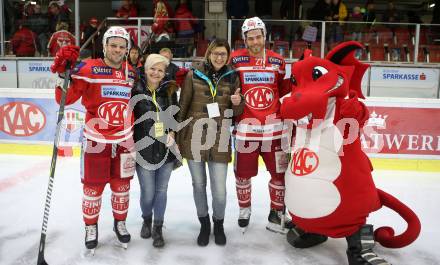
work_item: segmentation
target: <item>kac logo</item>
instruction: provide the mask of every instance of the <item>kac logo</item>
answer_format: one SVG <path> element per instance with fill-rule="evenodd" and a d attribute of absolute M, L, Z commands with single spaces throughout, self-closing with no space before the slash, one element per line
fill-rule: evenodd
<path fill-rule="evenodd" d="M 271 106 L 274 100 L 274 95 L 273 90 L 267 87 L 258 86 L 252 88 L 245 92 L 244 96 L 246 104 L 249 108 L 256 109 L 260 110 L 265 109 Z"/>
<path fill-rule="evenodd" d="M 0 106 L 0 130 L 8 134 L 13 136 L 24 137 L 33 135 L 37 133 L 42 130 L 45 125 L 46 121 L 46 117 L 39 107 L 33 104 L 26 102 L 11 102 Z"/>
<path fill-rule="evenodd" d="M 103 104 L 99 107 L 98 112 L 99 117 L 103 120 L 108 124 L 112 126 L 120 126 L 124 124 L 124 120 L 127 114 L 127 103 L 125 103 L 121 101 L 111 101 Z"/>
<path fill-rule="evenodd" d="M 319 159 L 316 153 L 311 150 L 307 148 L 301 148 L 295 152 L 291 163 L 291 172 L 295 175 L 300 176 L 304 176 L 309 174 L 315 171 L 319 164 Z"/>

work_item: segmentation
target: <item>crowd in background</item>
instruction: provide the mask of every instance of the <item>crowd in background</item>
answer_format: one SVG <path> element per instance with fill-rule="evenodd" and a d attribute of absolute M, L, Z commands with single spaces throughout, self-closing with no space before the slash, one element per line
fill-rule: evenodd
<path fill-rule="evenodd" d="M 348 31 L 353 35 L 351 39 L 361 41 L 362 32 L 366 30 L 365 24 L 356 23 L 344 24 L 345 21 L 362 22 L 368 22 L 372 25 L 377 22 L 440 23 L 439 6 L 434 7 L 433 21 L 423 21 L 414 10 L 405 10 L 401 7 L 397 7 L 398 2 L 390 0 L 385 10 L 377 11 L 373 0 L 366 0 L 363 6 L 350 3 L 352 1 L 334 0 L 317 0 L 313 7 L 303 11 L 303 0 L 282 0 L 278 16 L 273 16 L 272 1 L 260 0 L 255 0 L 254 12 L 263 19 L 279 18 L 286 19 L 304 19 L 326 21 L 333 21 L 326 30 L 326 42 L 331 43 L 341 42 Z M 49 1 L 47 8 L 42 6 L 36 2 L 27 1 L 5 2 L 7 10 L 12 10 L 13 20 L 6 18 L 6 39 L 9 43 L 7 51 L 17 57 L 48 56 L 54 56 L 57 50 L 62 46 L 74 43 L 72 11 L 64 0 Z M 122 24 L 137 24 L 137 20 L 127 20 L 131 17 L 146 16 L 153 16 L 149 38 L 140 45 L 141 53 L 157 52 L 164 47 L 174 47 L 173 51 L 177 57 L 190 57 L 198 44 L 206 41 L 203 35 L 204 23 L 193 14 L 191 0 L 177 0 L 175 8 L 166 0 L 154 0 L 151 2 L 153 14 L 142 14 L 135 0 L 123 0 L 119 9 L 115 11 L 115 17 L 128 18 Z M 305 25 L 292 26 L 269 23 L 271 40 L 284 40 L 290 42 L 301 39 Z M 250 16 L 249 0 L 226 0 L 227 17 L 233 19 L 244 19 Z M 95 33 L 100 21 L 95 17 L 90 17 L 85 24 L 81 24 L 81 45 Z M 97 57 L 102 56 L 102 47 L 99 34 L 95 34 L 94 38 L 89 42 L 84 52 L 86 56 Z M 233 40 L 241 40 L 238 34 L 240 21 L 232 21 Z M 320 23 L 315 23 L 318 30 L 318 39 L 320 36 Z M 104 27 L 101 32 L 105 31 Z"/>

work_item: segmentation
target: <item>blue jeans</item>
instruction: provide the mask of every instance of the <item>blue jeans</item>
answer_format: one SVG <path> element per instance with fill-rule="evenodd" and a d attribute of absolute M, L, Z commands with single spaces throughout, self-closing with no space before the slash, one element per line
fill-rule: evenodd
<path fill-rule="evenodd" d="M 154 222 L 163 222 L 167 201 L 167 192 L 168 184 L 173 167 L 173 162 L 169 162 L 164 164 L 159 168 L 155 170 L 148 170 L 137 164 L 136 169 L 140 185 L 141 194 L 140 199 L 140 205 L 142 212 L 142 217 L 147 218 L 152 217 L 154 212 Z"/>
<path fill-rule="evenodd" d="M 211 161 L 207 162 L 197 162 L 193 160 L 187 160 L 190 171 L 191 172 L 193 189 L 193 195 L 197 211 L 198 217 L 204 217 L 208 215 L 208 207 L 206 187 L 207 185 L 206 164 L 208 165 L 212 198 L 213 217 L 218 220 L 224 219 L 226 204 L 226 180 L 228 163 L 220 163 Z"/>

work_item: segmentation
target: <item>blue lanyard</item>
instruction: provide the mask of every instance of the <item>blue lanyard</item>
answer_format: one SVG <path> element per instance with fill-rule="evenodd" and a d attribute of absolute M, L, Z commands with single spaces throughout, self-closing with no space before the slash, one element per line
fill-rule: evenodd
<path fill-rule="evenodd" d="M 217 93 L 218 84 L 221 79 L 226 76 L 234 72 L 235 72 L 235 70 L 231 70 L 227 72 L 221 76 L 220 77 L 215 85 L 216 86 L 214 86 L 209 78 L 203 73 L 197 69 L 193 68 L 194 73 L 199 77 L 207 82 L 209 87 L 210 87 L 210 91 L 213 98 L 213 102 L 215 101 L 215 97 Z"/>

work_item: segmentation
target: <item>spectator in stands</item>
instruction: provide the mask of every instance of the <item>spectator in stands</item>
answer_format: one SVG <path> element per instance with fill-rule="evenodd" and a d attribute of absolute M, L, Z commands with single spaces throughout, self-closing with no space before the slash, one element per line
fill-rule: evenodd
<path fill-rule="evenodd" d="M 5 39 L 9 39 L 13 36 L 12 35 L 18 28 L 16 21 L 21 17 L 18 8 L 19 3 L 17 2 L 3 1 L 4 5 L 3 7 L 4 9 L 4 25 Z"/>
<path fill-rule="evenodd" d="M 175 18 L 178 19 L 175 24 L 177 35 L 177 37 L 182 38 L 193 38 L 196 31 L 197 30 L 195 30 L 198 24 L 198 21 L 196 17 L 194 17 L 188 4 L 187 0 L 178 0 L 178 3 L 175 12 Z"/>
<path fill-rule="evenodd" d="M 151 29 L 154 35 L 154 40 L 157 44 L 157 42 L 165 41 L 169 41 L 171 38 L 170 34 L 172 34 L 174 30 L 170 21 L 169 22 L 169 17 L 168 12 L 166 6 L 163 1 L 158 1 L 156 4 L 156 8 L 155 10 L 153 24 L 151 27 Z"/>
<path fill-rule="evenodd" d="M 244 19 L 248 16 L 249 10 L 249 5 L 248 0 L 227 0 L 227 14 L 228 18 L 235 19 Z"/>
<path fill-rule="evenodd" d="M 161 3 L 165 4 L 168 14 L 170 18 L 174 18 L 174 11 L 170 4 L 169 4 L 167 0 L 153 0 L 153 14 L 152 14 L 154 17 L 154 12 L 156 8 L 156 6 L 158 2 L 163 2 Z"/>
<path fill-rule="evenodd" d="M 310 11 L 309 14 L 308 18 L 311 20 L 326 21 L 330 21 L 332 20 L 332 16 L 331 5 L 330 7 L 331 0 L 317 0 L 317 1 Z M 321 23 L 318 22 L 313 24 L 314 26 L 318 28 L 317 37 L 318 40 L 321 36 L 321 32 L 320 27 L 321 29 Z M 328 36 L 330 36 L 329 32 L 327 29 L 326 34 Z"/>
<path fill-rule="evenodd" d="M 81 45 L 83 45 L 97 30 L 99 23 L 98 19 L 95 17 L 91 17 L 88 22 L 88 23 L 85 27 L 81 35 Z M 90 51 L 92 55 L 92 58 L 96 58 L 96 47 L 97 40 L 99 36 L 99 31 L 88 44 L 87 46 L 82 49 L 86 49 Z"/>
<path fill-rule="evenodd" d="M 129 52 L 128 59 L 129 64 L 133 67 L 138 74 L 142 73 L 144 73 L 140 71 L 140 69 L 142 66 L 142 64 L 140 62 L 142 55 L 141 51 L 139 47 L 135 45 L 133 45 L 130 50 Z M 142 70 L 143 72 L 143 69 Z"/>
<path fill-rule="evenodd" d="M 121 6 L 116 13 L 116 17 L 121 18 L 137 17 L 138 15 L 138 11 L 136 5 L 133 4 L 131 0 L 123 0 Z M 131 21 L 127 20 L 123 23 L 132 24 L 136 24 L 136 21 Z"/>
<path fill-rule="evenodd" d="M 68 8 L 62 8 L 60 7 L 65 5 L 64 4 L 64 0 L 60 6 L 60 1 L 50 1 L 48 7 L 49 25 L 49 29 L 50 33 L 52 33 L 56 32 L 56 28 L 58 23 L 61 22 L 66 22 L 70 27 L 70 13 Z"/>
<path fill-rule="evenodd" d="M 12 50 L 14 54 L 18 57 L 33 57 L 37 49 L 35 41 L 36 39 L 36 34 L 31 31 L 24 20 L 20 20 L 18 23 L 19 27 L 12 37 L 11 42 Z"/>
<path fill-rule="evenodd" d="M 383 22 L 391 22 L 393 23 L 400 22 L 400 15 L 398 11 L 395 7 L 394 1 L 390 0 L 389 0 L 387 8 L 383 16 Z"/>
<path fill-rule="evenodd" d="M 410 10 L 408 11 L 407 12 L 408 22 L 411 23 L 422 24 L 423 22 L 420 17 L 415 11 L 411 10 Z"/>
<path fill-rule="evenodd" d="M 49 52 L 50 56 L 54 57 L 59 49 L 65 46 L 71 45 L 75 45 L 75 38 L 73 34 L 68 31 L 69 25 L 65 22 L 59 22 L 57 25 L 55 34 L 53 33 L 49 41 L 47 48 Z"/>
<path fill-rule="evenodd" d="M 309 16 L 308 16 L 310 20 L 312 20 L 327 21 L 332 20 L 332 15 L 330 3 L 331 3 L 331 0 L 317 0 L 317 1 L 310 11 Z"/>
<path fill-rule="evenodd" d="M 249 11 L 249 5 L 248 0 L 227 0 L 227 14 L 228 18 L 233 19 L 246 19 L 248 15 Z M 242 22 L 243 21 L 237 21 L 233 20 L 232 22 L 232 26 L 231 30 L 234 35 L 234 39 L 239 38 L 241 38 L 240 34 L 240 30 Z"/>
<path fill-rule="evenodd" d="M 72 15 L 72 11 L 69 7 L 65 2 L 67 0 L 59 0 L 57 1 L 60 8 L 60 13 L 61 13 L 65 16 L 70 17 L 71 13 Z M 69 21 L 64 21 L 67 22 Z M 70 25 L 70 20 L 69 23 Z"/>
<path fill-rule="evenodd" d="M 352 40 L 359 41 L 363 40 L 362 39 L 362 34 L 363 24 L 359 23 L 351 23 L 350 26 L 350 30 L 352 33 Z M 350 19 L 348 20 L 355 22 L 363 22 L 363 16 L 361 12 L 361 8 L 359 6 L 355 6 L 353 9 L 352 13 L 350 15 Z"/>
<path fill-rule="evenodd" d="M 30 1 L 29 1 L 25 3 L 23 9 L 23 15 L 22 13 L 23 17 L 21 18 L 26 19 L 30 16 L 34 14 L 34 4 Z"/>
<path fill-rule="evenodd" d="M 41 6 L 38 4 L 28 4 L 26 9 L 26 20 L 30 30 L 32 30 L 37 36 L 36 44 L 37 44 L 38 53 L 42 56 L 47 56 L 47 48 L 49 37 L 50 37 L 49 32 L 49 20 L 47 14 L 43 14 L 41 11 Z M 30 3 L 32 2 L 27 2 Z"/>
<path fill-rule="evenodd" d="M 272 17 L 272 1 L 268 0 L 255 0 L 255 12 L 258 17 L 262 19 L 271 19 Z"/>
<path fill-rule="evenodd" d="M 178 86 L 181 87 L 182 84 L 188 71 L 186 68 L 177 66 L 177 65 L 172 62 L 173 56 L 171 49 L 167 48 L 162 48 L 159 53 L 168 59 L 170 63 L 167 68 L 166 71 L 165 79 L 171 80 L 175 80 Z"/>
<path fill-rule="evenodd" d="M 297 20 L 301 19 L 303 5 L 302 7 L 302 0 L 282 0 L 280 8 L 280 15 L 282 19 Z M 302 37 L 303 32 L 303 28 L 301 23 L 288 23 L 289 31 L 289 43 L 293 40 L 297 40 Z"/>
<path fill-rule="evenodd" d="M 347 14 L 347 9 L 345 5 L 342 1 L 343 0 L 332 0 L 331 4 L 332 20 L 333 22 L 335 22 L 330 24 L 330 36 L 331 42 L 339 42 L 343 40 L 343 35 L 342 22 L 346 20 L 348 13 Z"/>
<path fill-rule="evenodd" d="M 300 13 L 302 6 L 302 0 L 282 0 L 280 8 L 280 15 L 282 19 L 296 20 L 301 19 L 300 17 Z"/>
<path fill-rule="evenodd" d="M 364 20 L 365 22 L 369 22 L 374 23 L 376 20 L 376 14 L 374 2 L 372 0 L 368 0 L 366 4 L 366 9 L 364 15 Z"/>

